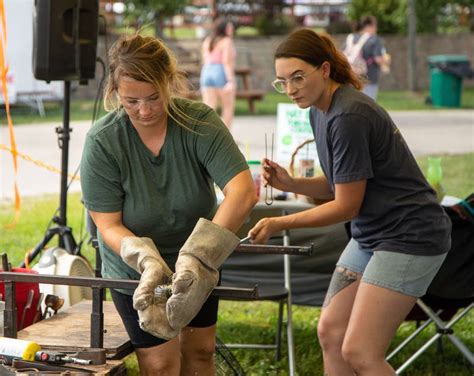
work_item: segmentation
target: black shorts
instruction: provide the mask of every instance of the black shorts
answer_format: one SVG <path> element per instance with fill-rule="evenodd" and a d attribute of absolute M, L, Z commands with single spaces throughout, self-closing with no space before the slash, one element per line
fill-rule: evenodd
<path fill-rule="evenodd" d="M 112 298 L 117 311 L 120 315 L 127 332 L 134 348 L 146 348 L 160 345 L 168 341 L 167 340 L 156 337 L 142 330 L 139 325 L 139 320 L 137 311 L 133 307 L 133 296 L 120 293 L 110 288 Z M 188 325 L 189 327 L 202 328 L 209 327 L 217 323 L 218 306 L 219 298 L 211 295 L 204 304 L 196 316 Z"/>

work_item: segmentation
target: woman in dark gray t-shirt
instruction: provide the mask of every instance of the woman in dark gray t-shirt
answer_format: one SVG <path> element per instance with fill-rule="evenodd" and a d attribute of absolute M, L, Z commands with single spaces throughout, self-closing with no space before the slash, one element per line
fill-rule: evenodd
<path fill-rule="evenodd" d="M 276 90 L 287 95 L 301 108 L 310 108 L 310 121 L 314 133 L 319 158 L 324 175 L 311 178 L 292 178 L 285 169 L 273 161 L 264 159 L 264 175 L 265 182 L 278 189 L 313 197 L 326 202 L 309 210 L 286 216 L 261 219 L 250 232 L 254 243 L 265 243 L 272 234 L 285 229 L 324 226 L 340 222 L 351 221 L 352 238 L 338 261 L 326 296 L 318 326 L 318 335 L 323 352 L 326 374 L 331 375 L 375 374 L 380 375 L 393 375 L 394 371 L 384 359 L 386 351 L 398 327 L 414 305 L 417 298 L 423 295 L 440 267 L 450 247 L 451 222 L 436 200 L 436 195 L 425 179 L 398 129 L 386 111 L 360 91 L 362 84 L 351 69 L 347 60 L 335 47 L 329 38 L 307 29 L 301 29 L 291 34 L 277 49 L 275 55 L 275 66 L 277 77 L 273 84 Z"/>

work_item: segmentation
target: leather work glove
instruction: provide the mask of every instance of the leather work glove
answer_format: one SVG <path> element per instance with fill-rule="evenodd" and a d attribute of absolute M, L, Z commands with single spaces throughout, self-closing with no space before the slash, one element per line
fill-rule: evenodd
<path fill-rule="evenodd" d="M 234 233 L 204 218 L 200 218 L 191 234 L 181 249 L 176 264 L 176 272 L 173 277 L 172 288 L 172 294 L 166 305 L 166 314 L 171 327 L 179 330 L 188 325 L 191 320 L 196 316 L 202 306 L 218 283 L 219 275 L 218 269 L 238 245 L 239 239 Z"/>
<path fill-rule="evenodd" d="M 134 307 L 138 312 L 140 326 L 143 330 L 163 339 L 169 339 L 177 336 L 179 331 L 175 330 L 171 328 L 166 317 L 166 297 L 155 296 L 155 288 L 170 281 L 172 272 L 161 256 L 152 239 L 144 237 L 126 237 L 122 239 L 120 253 L 123 260 L 128 265 L 141 274 L 140 282 L 133 295 L 133 303 Z"/>

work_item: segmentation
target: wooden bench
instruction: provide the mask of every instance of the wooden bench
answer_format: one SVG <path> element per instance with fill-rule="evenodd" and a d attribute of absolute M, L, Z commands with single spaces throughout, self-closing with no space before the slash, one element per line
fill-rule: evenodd
<path fill-rule="evenodd" d="M 253 115 L 256 111 L 255 106 L 255 101 L 262 100 L 266 92 L 262 90 L 250 89 L 252 90 L 237 90 L 236 94 L 236 98 L 245 100 L 248 102 L 249 110 Z M 184 98 L 185 97 L 192 100 L 201 100 L 201 92 L 198 90 L 192 90 L 194 91 L 189 91 L 184 94 Z"/>
<path fill-rule="evenodd" d="M 242 99 L 247 100 L 249 108 L 250 113 L 255 114 L 255 101 L 259 100 L 263 100 L 265 94 L 264 90 L 253 89 L 251 81 L 252 69 L 248 67 L 237 67 L 235 70 L 236 75 L 241 81 L 241 89 L 237 90 L 236 97 L 238 99 Z"/>
<path fill-rule="evenodd" d="M 238 90 L 236 94 L 236 98 L 238 99 L 242 99 L 247 100 L 249 108 L 249 110 L 253 115 L 256 111 L 255 110 L 255 101 L 264 99 L 265 92 L 262 90 L 254 90 L 250 89 L 248 90 Z"/>

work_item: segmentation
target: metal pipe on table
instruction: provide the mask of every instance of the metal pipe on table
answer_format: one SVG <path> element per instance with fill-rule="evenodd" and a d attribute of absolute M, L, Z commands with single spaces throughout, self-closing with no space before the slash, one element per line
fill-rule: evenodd
<path fill-rule="evenodd" d="M 134 289 L 138 286 L 139 280 L 131 280 L 109 279 L 89 277 L 78 277 L 23 273 L 7 272 L 0 272 L 0 280 L 3 280 L 5 285 L 5 337 L 17 338 L 16 315 L 16 303 L 15 282 L 33 282 L 40 283 L 92 287 L 94 296 L 91 317 L 91 347 L 93 348 L 103 344 L 103 302 L 101 298 L 103 288 Z M 254 299 L 258 297 L 257 287 L 249 288 L 231 288 L 218 286 L 213 290 L 212 295 L 221 296 L 230 296 L 235 298 Z"/>
<path fill-rule="evenodd" d="M 270 254 L 276 254 L 299 255 L 303 255 L 308 256 L 313 254 L 313 245 L 307 246 L 293 246 L 285 245 L 281 246 L 277 245 L 265 245 L 243 244 L 239 244 L 235 250 L 235 252 L 244 253 Z"/>

